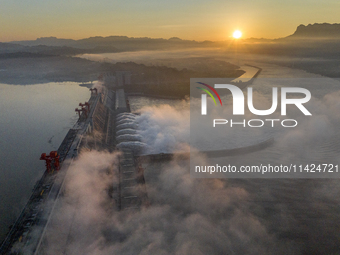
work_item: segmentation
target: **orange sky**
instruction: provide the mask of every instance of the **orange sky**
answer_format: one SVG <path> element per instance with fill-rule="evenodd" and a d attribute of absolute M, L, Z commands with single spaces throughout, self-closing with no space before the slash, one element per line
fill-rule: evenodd
<path fill-rule="evenodd" d="M 1 1 L 0 16 L 1 29 L 0 38 L 1 42 L 16 40 L 31 40 L 40 37 L 55 36 L 59 38 L 67 38 L 78 39 L 95 36 L 124 35 L 134 37 L 144 37 L 161 38 L 179 37 L 183 39 L 201 40 L 224 40 L 229 38 L 235 29 L 242 30 L 244 38 L 253 37 L 276 38 L 286 36 L 293 33 L 299 24 L 320 23 L 339 23 L 340 1 L 336 0 L 294 0 L 283 1 L 275 0 L 243 0 L 237 1 L 214 0 L 210 1 L 202 0 L 174 0 L 170 1 L 160 0 L 127 0 L 123 1 L 101 0 L 76 0 L 72 1 L 60 0 L 4 0 Z"/>

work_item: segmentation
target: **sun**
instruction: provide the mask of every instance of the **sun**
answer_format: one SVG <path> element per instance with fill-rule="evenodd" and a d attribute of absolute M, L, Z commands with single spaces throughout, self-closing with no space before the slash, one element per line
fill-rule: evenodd
<path fill-rule="evenodd" d="M 241 38 L 242 34 L 242 32 L 238 30 L 236 30 L 233 32 L 233 36 L 236 40 L 237 39 Z"/>

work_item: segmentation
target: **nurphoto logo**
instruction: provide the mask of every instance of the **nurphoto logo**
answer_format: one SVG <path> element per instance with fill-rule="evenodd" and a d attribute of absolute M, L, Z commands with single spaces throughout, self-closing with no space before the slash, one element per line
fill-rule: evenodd
<path fill-rule="evenodd" d="M 281 87 L 281 116 L 287 116 L 287 104 L 295 105 L 304 115 L 308 116 L 312 115 L 303 104 L 307 103 L 311 99 L 311 95 L 310 91 L 304 88 L 294 87 Z M 233 115 L 245 115 L 245 97 L 243 91 L 237 86 L 229 84 L 215 84 L 214 88 L 208 84 L 196 82 L 208 88 L 216 95 L 222 107 L 222 101 L 219 95 L 215 89 L 228 89 L 231 93 L 233 100 Z M 236 122 L 232 120 L 222 119 L 213 119 L 213 128 L 217 125 L 224 125 L 230 123 L 230 126 L 241 125 L 245 127 L 247 123 L 249 127 L 260 127 L 264 126 L 265 122 L 270 122 L 272 127 L 274 127 L 276 122 L 280 122 L 283 127 L 295 127 L 299 123 L 294 119 L 286 119 L 282 120 L 278 119 L 251 119 L 247 121 L 245 119 L 241 122 Z M 249 111 L 255 115 L 264 116 L 272 114 L 276 111 L 278 104 L 278 87 L 272 87 L 272 104 L 270 108 L 265 110 L 259 110 L 254 107 L 253 100 L 253 91 L 252 87 L 247 87 L 247 104 Z M 217 103 L 212 93 L 205 88 L 197 87 L 199 89 L 207 93 L 201 94 L 201 115 L 207 115 L 207 94 L 211 97 L 217 106 Z M 303 94 L 304 98 L 287 98 L 288 93 Z"/>

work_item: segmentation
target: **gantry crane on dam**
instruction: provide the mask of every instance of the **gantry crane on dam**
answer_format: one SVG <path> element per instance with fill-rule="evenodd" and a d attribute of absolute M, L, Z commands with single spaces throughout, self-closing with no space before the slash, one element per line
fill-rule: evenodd
<path fill-rule="evenodd" d="M 78 104 L 80 108 L 76 108 L 75 112 L 79 114 L 79 118 L 75 125 L 70 129 L 57 151 L 53 151 L 49 154 L 43 153 L 40 159 L 45 161 L 46 169 L 42 177 L 36 184 L 29 200 L 17 220 L 11 228 L 0 248 L 0 254 L 44 254 L 45 245 L 48 241 L 48 237 L 46 231 L 52 218 L 55 207 L 59 198 L 64 191 L 64 185 L 68 169 L 72 164 L 73 160 L 76 159 L 81 150 L 86 148 L 98 150 L 107 150 L 112 152 L 116 150 L 115 131 L 115 121 L 117 114 L 130 112 L 130 107 L 123 88 L 124 82 L 129 81 L 129 72 L 119 72 L 117 81 L 111 80 L 111 84 L 91 89 L 91 96 L 88 102 Z M 112 184 L 112 196 L 115 200 L 116 210 L 137 210 L 142 206 L 148 205 L 148 201 L 144 183 L 143 170 L 140 164 L 136 164 L 134 151 L 128 148 L 122 148 L 117 169 L 115 171 L 119 181 Z M 94 139 L 88 139 L 95 131 L 104 134 Z"/>

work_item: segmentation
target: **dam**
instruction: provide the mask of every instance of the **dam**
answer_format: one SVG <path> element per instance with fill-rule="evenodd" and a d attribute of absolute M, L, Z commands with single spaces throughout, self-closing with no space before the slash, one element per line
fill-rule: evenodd
<path fill-rule="evenodd" d="M 139 210 L 150 205 L 145 184 L 144 170 L 142 164 L 146 162 L 155 162 L 170 161 L 176 156 L 185 160 L 189 159 L 189 153 L 165 153 L 146 155 L 139 155 L 145 145 L 133 131 L 137 127 L 133 120 L 137 117 L 132 114 L 129 101 L 124 89 L 124 83 L 130 82 L 129 72 L 119 72 L 116 81 L 108 80 L 105 85 L 90 90 L 91 96 L 88 102 L 78 104 L 81 108 L 76 108 L 75 112 L 79 113 L 79 118 L 75 125 L 70 129 L 56 152 L 52 151 L 49 155 L 43 154 L 40 159 L 46 161 L 46 170 L 41 178 L 34 187 L 31 197 L 10 230 L 0 249 L 0 254 L 47 254 L 45 249 L 48 245 L 49 229 L 56 210 L 60 204 L 59 200 L 65 195 L 65 182 L 69 169 L 82 151 L 93 150 L 113 152 L 119 150 L 118 165 L 113 166 L 117 180 L 112 182 L 110 196 L 114 201 L 115 210 L 123 211 Z M 259 145 L 246 149 L 226 150 L 206 152 L 209 157 L 219 157 L 249 152 L 264 148 L 272 143 L 271 140 Z M 66 247 L 69 240 L 69 233 L 68 231 L 60 241 L 60 247 Z M 63 249 L 57 252 L 67 254 Z M 242 85 L 246 86 L 249 83 L 244 81 Z M 256 77 L 261 70 L 259 69 L 256 73 Z M 76 210 L 71 213 L 76 216 Z"/>
<path fill-rule="evenodd" d="M 91 96 L 88 102 L 84 104 L 80 103 L 81 108 L 76 108 L 75 111 L 79 114 L 79 118 L 75 125 L 69 130 L 66 136 L 56 152 L 54 151 L 47 155 L 43 153 L 40 159 L 46 161 L 46 170 L 40 180 L 35 184 L 32 194 L 17 220 L 12 226 L 0 248 L 0 254 L 44 254 L 44 248 L 46 244 L 46 230 L 50 222 L 58 201 L 59 197 L 63 196 L 65 181 L 69 168 L 82 150 L 103 150 L 111 152 L 116 151 L 116 140 L 115 136 L 116 126 L 116 118 L 121 114 L 130 112 L 129 103 L 125 94 L 122 84 L 126 80 L 123 74 L 117 75 L 121 78 L 116 80 L 118 89 L 109 89 L 110 86 L 103 86 L 99 88 L 90 89 Z M 124 146 L 119 149 L 120 153 L 117 174 L 119 181 L 112 184 L 111 196 L 115 200 L 116 210 L 138 210 L 140 207 L 148 205 L 148 201 L 146 191 L 143 185 L 145 183 L 142 165 L 135 160 L 134 150 Z"/>

